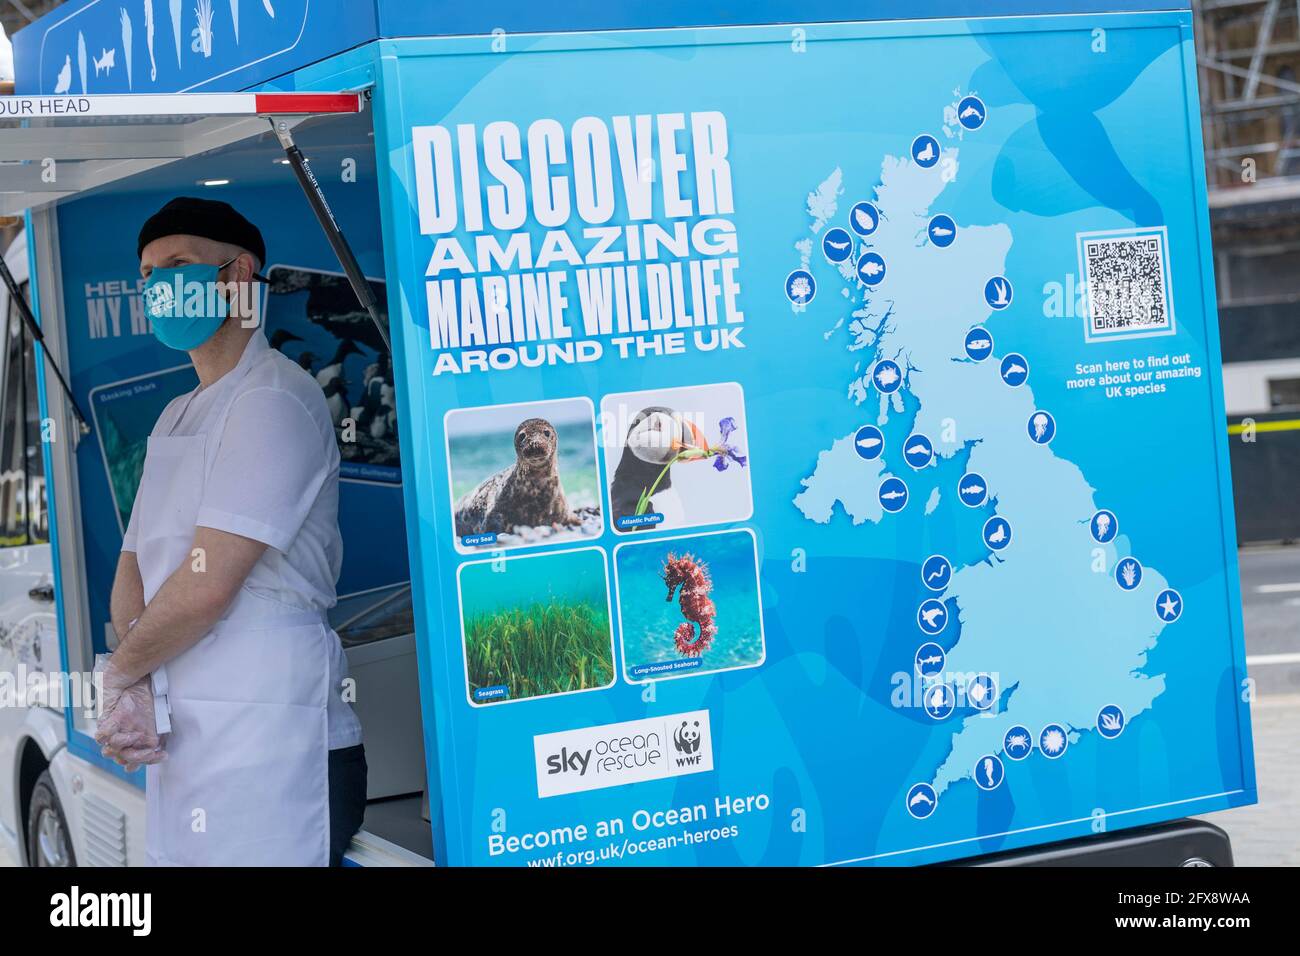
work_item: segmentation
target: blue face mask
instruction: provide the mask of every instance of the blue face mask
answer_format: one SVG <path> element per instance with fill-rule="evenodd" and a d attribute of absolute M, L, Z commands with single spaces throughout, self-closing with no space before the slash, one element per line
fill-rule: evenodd
<path fill-rule="evenodd" d="M 215 285 L 219 272 L 235 260 L 237 256 L 219 265 L 191 263 L 175 267 L 153 269 L 143 289 L 144 311 L 152 323 L 155 337 L 164 345 L 177 350 L 192 351 L 212 337 L 228 315 L 228 304 L 225 297 L 216 292 Z"/>

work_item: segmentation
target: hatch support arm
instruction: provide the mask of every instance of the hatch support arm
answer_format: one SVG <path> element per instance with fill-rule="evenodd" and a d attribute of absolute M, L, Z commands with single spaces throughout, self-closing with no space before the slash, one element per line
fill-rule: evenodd
<path fill-rule="evenodd" d="M 43 333 L 23 294 L 13 277 L 2 254 L 0 256 L 0 277 L 25 326 L 35 342 L 40 345 L 48 365 L 54 374 L 66 397 L 77 421 L 81 436 L 89 435 L 91 429 L 77 402 L 71 389 L 61 370 L 45 346 Z"/>
<path fill-rule="evenodd" d="M 376 328 L 385 347 L 392 354 L 388 332 L 379 315 L 377 301 L 368 281 L 362 272 L 353 252 L 342 232 L 305 157 L 293 139 L 289 123 L 276 117 L 270 117 L 271 126 L 283 149 L 290 165 L 353 290 L 359 302 L 369 315 Z"/>

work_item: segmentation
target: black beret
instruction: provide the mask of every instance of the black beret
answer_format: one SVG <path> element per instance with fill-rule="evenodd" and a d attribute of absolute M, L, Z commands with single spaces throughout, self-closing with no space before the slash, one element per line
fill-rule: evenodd
<path fill-rule="evenodd" d="M 137 246 L 137 258 L 141 257 L 144 248 L 152 241 L 167 236 L 181 234 L 196 236 L 241 247 L 255 256 L 260 266 L 266 263 L 265 243 L 258 228 L 226 202 L 195 197 L 176 197 L 169 201 L 146 221 L 140 230 Z"/>

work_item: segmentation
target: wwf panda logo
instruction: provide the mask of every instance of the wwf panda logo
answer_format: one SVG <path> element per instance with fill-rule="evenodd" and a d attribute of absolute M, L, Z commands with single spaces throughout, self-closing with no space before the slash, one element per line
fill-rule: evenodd
<path fill-rule="evenodd" d="M 673 736 L 674 746 L 679 753 L 692 754 L 698 751 L 701 740 L 701 734 L 699 720 L 693 722 L 683 721 L 679 727 L 675 729 Z"/>

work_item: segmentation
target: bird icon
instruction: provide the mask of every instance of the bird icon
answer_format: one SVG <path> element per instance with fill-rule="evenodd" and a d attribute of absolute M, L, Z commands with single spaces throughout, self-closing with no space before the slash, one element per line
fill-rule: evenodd
<path fill-rule="evenodd" d="M 994 296 L 990 303 L 995 306 L 1004 306 L 1009 304 L 1008 293 L 1008 286 L 1005 280 L 995 280 L 993 283 Z"/>
<path fill-rule="evenodd" d="M 65 55 L 65 62 L 58 74 L 54 91 L 55 94 L 67 93 L 71 86 L 72 72 L 71 59 L 70 55 Z"/>

